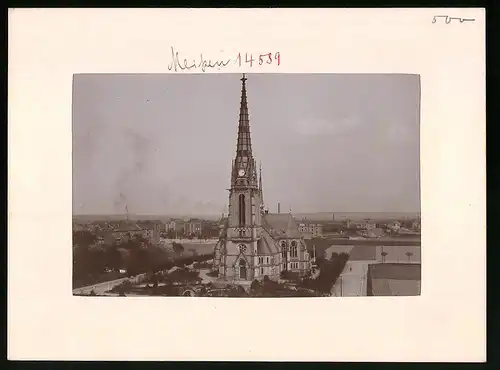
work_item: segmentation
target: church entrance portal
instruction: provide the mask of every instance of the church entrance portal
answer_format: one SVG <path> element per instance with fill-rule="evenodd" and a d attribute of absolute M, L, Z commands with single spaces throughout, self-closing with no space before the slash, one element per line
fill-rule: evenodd
<path fill-rule="evenodd" d="M 240 260 L 239 265 L 239 271 L 240 279 L 246 280 L 247 278 L 247 270 L 246 263 L 244 260 Z"/>

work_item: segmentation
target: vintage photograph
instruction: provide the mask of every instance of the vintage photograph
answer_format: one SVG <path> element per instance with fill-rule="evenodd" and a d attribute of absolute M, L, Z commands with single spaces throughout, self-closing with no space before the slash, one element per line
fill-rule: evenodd
<path fill-rule="evenodd" d="M 73 147 L 73 295 L 108 297 L 154 296 L 221 297 L 315 297 L 420 296 L 421 268 L 420 168 L 420 77 L 412 74 L 238 74 L 226 73 L 173 74 L 75 74 L 73 80 L 72 123 Z"/>

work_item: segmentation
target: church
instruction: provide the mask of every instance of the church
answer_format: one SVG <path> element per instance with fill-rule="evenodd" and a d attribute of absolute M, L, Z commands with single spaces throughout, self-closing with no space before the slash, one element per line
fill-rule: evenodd
<path fill-rule="evenodd" d="M 261 168 L 257 169 L 256 162 L 252 154 L 252 150 L 246 87 L 247 78 L 243 75 L 237 140 L 236 155 L 232 165 L 228 215 L 222 228 L 219 239 L 214 248 L 214 259 L 213 268 L 220 280 L 238 284 L 249 284 L 255 279 L 262 280 L 266 275 L 273 280 L 279 279 L 281 273 L 285 271 L 293 272 L 303 275 L 310 271 L 312 262 L 296 222 L 291 213 L 283 213 L 271 214 L 264 205 L 262 175 Z"/>

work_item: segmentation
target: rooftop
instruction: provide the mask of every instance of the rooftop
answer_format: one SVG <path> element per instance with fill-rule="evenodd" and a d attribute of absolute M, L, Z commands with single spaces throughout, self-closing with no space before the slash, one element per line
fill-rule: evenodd
<path fill-rule="evenodd" d="M 263 216 L 263 227 L 274 236 L 280 237 L 279 236 L 296 238 L 300 238 L 301 234 L 298 229 L 297 223 L 293 217 L 290 213 L 284 213 L 282 214 L 267 214 Z"/>
<path fill-rule="evenodd" d="M 311 248 L 314 244 L 318 248 L 326 248 L 330 247 L 334 245 L 352 245 L 387 246 L 421 246 L 421 242 L 419 239 L 397 238 L 388 238 L 366 239 L 359 239 L 337 238 L 313 238 L 306 241 L 307 246 Z"/>
<path fill-rule="evenodd" d="M 354 246 L 349 253 L 349 261 L 373 261 L 377 260 L 377 249 L 369 246 Z"/>
<path fill-rule="evenodd" d="M 373 279 L 383 279 L 406 280 L 421 280 L 421 264 L 392 263 L 383 263 L 379 264 L 373 264 L 369 266 L 368 274 Z"/>

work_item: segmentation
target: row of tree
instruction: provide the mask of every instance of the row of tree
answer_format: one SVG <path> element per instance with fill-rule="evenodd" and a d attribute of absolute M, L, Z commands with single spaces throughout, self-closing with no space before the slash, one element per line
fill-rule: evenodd
<path fill-rule="evenodd" d="M 172 250 L 168 250 L 160 246 L 152 245 L 148 240 L 138 236 L 130 238 L 123 243 L 103 244 L 95 244 L 95 238 L 89 232 L 74 232 L 73 263 L 73 284 L 75 288 L 96 283 L 100 281 L 110 280 L 120 275 L 120 270 L 125 270 L 128 276 L 134 276 L 142 273 L 155 272 L 178 265 L 187 264 L 197 261 L 205 261 L 211 258 L 211 255 L 184 257 L 185 250 L 181 243 L 173 243 Z"/>

